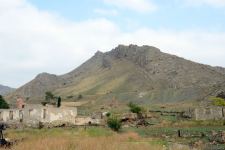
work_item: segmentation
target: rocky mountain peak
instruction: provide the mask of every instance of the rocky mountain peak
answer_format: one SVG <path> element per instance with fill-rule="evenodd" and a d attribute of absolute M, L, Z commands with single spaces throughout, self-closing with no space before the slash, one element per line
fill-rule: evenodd
<path fill-rule="evenodd" d="M 142 46 L 132 45 L 132 44 L 128 46 L 122 45 L 120 45 L 114 49 L 109 52 L 106 53 L 106 55 L 108 55 L 117 59 L 126 59 L 133 62 L 134 63 L 140 66 L 143 66 L 147 64 L 151 58 L 158 57 L 160 57 L 162 53 L 161 53 L 159 49 L 151 46 L 145 46 L 147 45 Z"/>
<path fill-rule="evenodd" d="M 45 73 L 41 73 L 37 75 L 35 79 L 44 80 L 48 79 L 49 78 L 56 78 L 57 76 L 53 74 L 51 74 L 44 72 Z"/>
<path fill-rule="evenodd" d="M 115 48 L 109 52 L 105 53 L 112 56 L 113 56 L 117 58 L 130 58 L 139 57 L 141 55 L 153 55 L 155 53 L 159 53 L 160 51 L 160 50 L 154 47 L 150 46 L 142 46 L 132 45 L 132 44 L 128 46 L 122 45 L 120 45 Z"/>
<path fill-rule="evenodd" d="M 100 51 L 97 51 L 94 56 L 95 57 L 100 57 L 104 55 L 104 53 Z"/>

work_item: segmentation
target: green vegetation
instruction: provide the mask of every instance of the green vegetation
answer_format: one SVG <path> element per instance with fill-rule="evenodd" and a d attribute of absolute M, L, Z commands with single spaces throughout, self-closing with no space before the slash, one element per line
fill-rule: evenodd
<path fill-rule="evenodd" d="M 144 119 L 143 115 L 146 111 L 143 107 L 139 106 L 138 105 L 131 102 L 128 104 L 128 108 L 129 107 L 131 112 L 134 113 L 136 113 L 138 118 L 140 119 Z"/>
<path fill-rule="evenodd" d="M 133 113 L 140 114 L 142 112 L 143 108 L 131 102 L 128 104 L 128 105 L 130 109 L 131 112 Z"/>
<path fill-rule="evenodd" d="M 113 130 L 115 131 L 119 131 L 121 127 L 121 122 L 117 117 L 113 115 L 114 116 L 112 116 L 108 118 L 107 119 L 107 123 L 108 127 L 109 127 Z"/>
<path fill-rule="evenodd" d="M 45 93 L 45 98 L 46 102 L 49 102 L 54 99 L 54 96 L 52 92 L 48 91 Z"/>
<path fill-rule="evenodd" d="M 8 104 L 5 100 L 1 94 L 0 97 L 0 109 L 9 109 L 9 105 Z"/>
<path fill-rule="evenodd" d="M 225 100 L 222 98 L 218 97 L 214 97 L 210 99 L 212 100 L 214 105 L 217 106 L 225 106 Z"/>
<path fill-rule="evenodd" d="M 48 91 L 46 92 L 45 93 L 45 101 L 44 101 L 40 103 L 44 106 L 47 104 L 56 105 L 54 106 L 60 107 L 61 105 L 61 97 L 59 97 L 55 96 L 52 92 Z"/>
<path fill-rule="evenodd" d="M 111 113 L 109 112 L 107 112 L 106 116 L 109 117 L 111 116 Z"/>

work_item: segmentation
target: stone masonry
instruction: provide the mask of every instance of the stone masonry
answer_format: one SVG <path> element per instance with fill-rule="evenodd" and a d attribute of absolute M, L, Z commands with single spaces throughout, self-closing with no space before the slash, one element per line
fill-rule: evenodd
<path fill-rule="evenodd" d="M 21 109 L 0 109 L 0 121 L 3 123 L 8 123 L 6 124 L 15 123 L 22 123 L 26 125 L 36 125 L 41 122 L 44 123 L 52 123 L 57 122 L 66 123 L 75 124 L 75 119 L 77 116 L 77 109 L 76 107 L 70 108 L 64 107 L 58 108 L 50 106 L 32 105 L 26 105 L 26 107 Z"/>
<path fill-rule="evenodd" d="M 194 118 L 196 120 L 225 120 L 225 108 L 223 107 L 198 107 L 200 108 L 195 108 L 192 113 L 192 118 Z"/>

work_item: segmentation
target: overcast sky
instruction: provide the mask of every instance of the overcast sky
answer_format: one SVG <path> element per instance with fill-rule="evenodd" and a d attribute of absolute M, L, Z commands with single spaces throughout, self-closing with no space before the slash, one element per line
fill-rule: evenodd
<path fill-rule="evenodd" d="M 128 44 L 149 45 L 158 47 L 164 52 L 175 54 L 194 61 L 215 66 L 221 66 L 225 67 L 225 0 L 81 0 L 83 1 L 67 0 L 0 0 L 0 84 L 7 85 L 13 87 L 18 87 L 31 80 L 38 74 L 42 72 L 46 72 L 60 75 L 68 72 L 74 69 L 93 55 L 97 50 L 104 51 L 108 51 L 120 44 Z"/>

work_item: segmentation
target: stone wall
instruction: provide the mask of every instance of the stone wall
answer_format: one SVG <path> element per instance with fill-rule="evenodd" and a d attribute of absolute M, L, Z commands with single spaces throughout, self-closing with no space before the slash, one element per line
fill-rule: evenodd
<path fill-rule="evenodd" d="M 199 108 L 195 108 L 193 111 L 192 118 L 194 118 L 196 120 L 221 120 L 221 119 L 225 120 L 225 108 L 223 107 L 205 107 L 207 108 L 202 107 L 202 109 L 200 106 Z"/>
<path fill-rule="evenodd" d="M 75 125 L 81 126 L 84 125 L 96 125 L 99 124 L 97 125 L 101 124 L 101 123 L 100 119 L 94 119 L 90 117 L 76 117 L 75 121 Z"/>
<path fill-rule="evenodd" d="M 75 119 L 77 115 L 77 108 L 73 107 L 69 108 L 64 107 L 60 108 L 53 107 L 35 106 L 31 106 L 21 109 L 0 109 L 0 120 L 1 122 L 10 124 L 11 123 L 22 123 L 27 125 L 38 124 L 39 122 L 48 123 L 59 122 L 63 122 L 68 123 L 75 124 Z"/>

